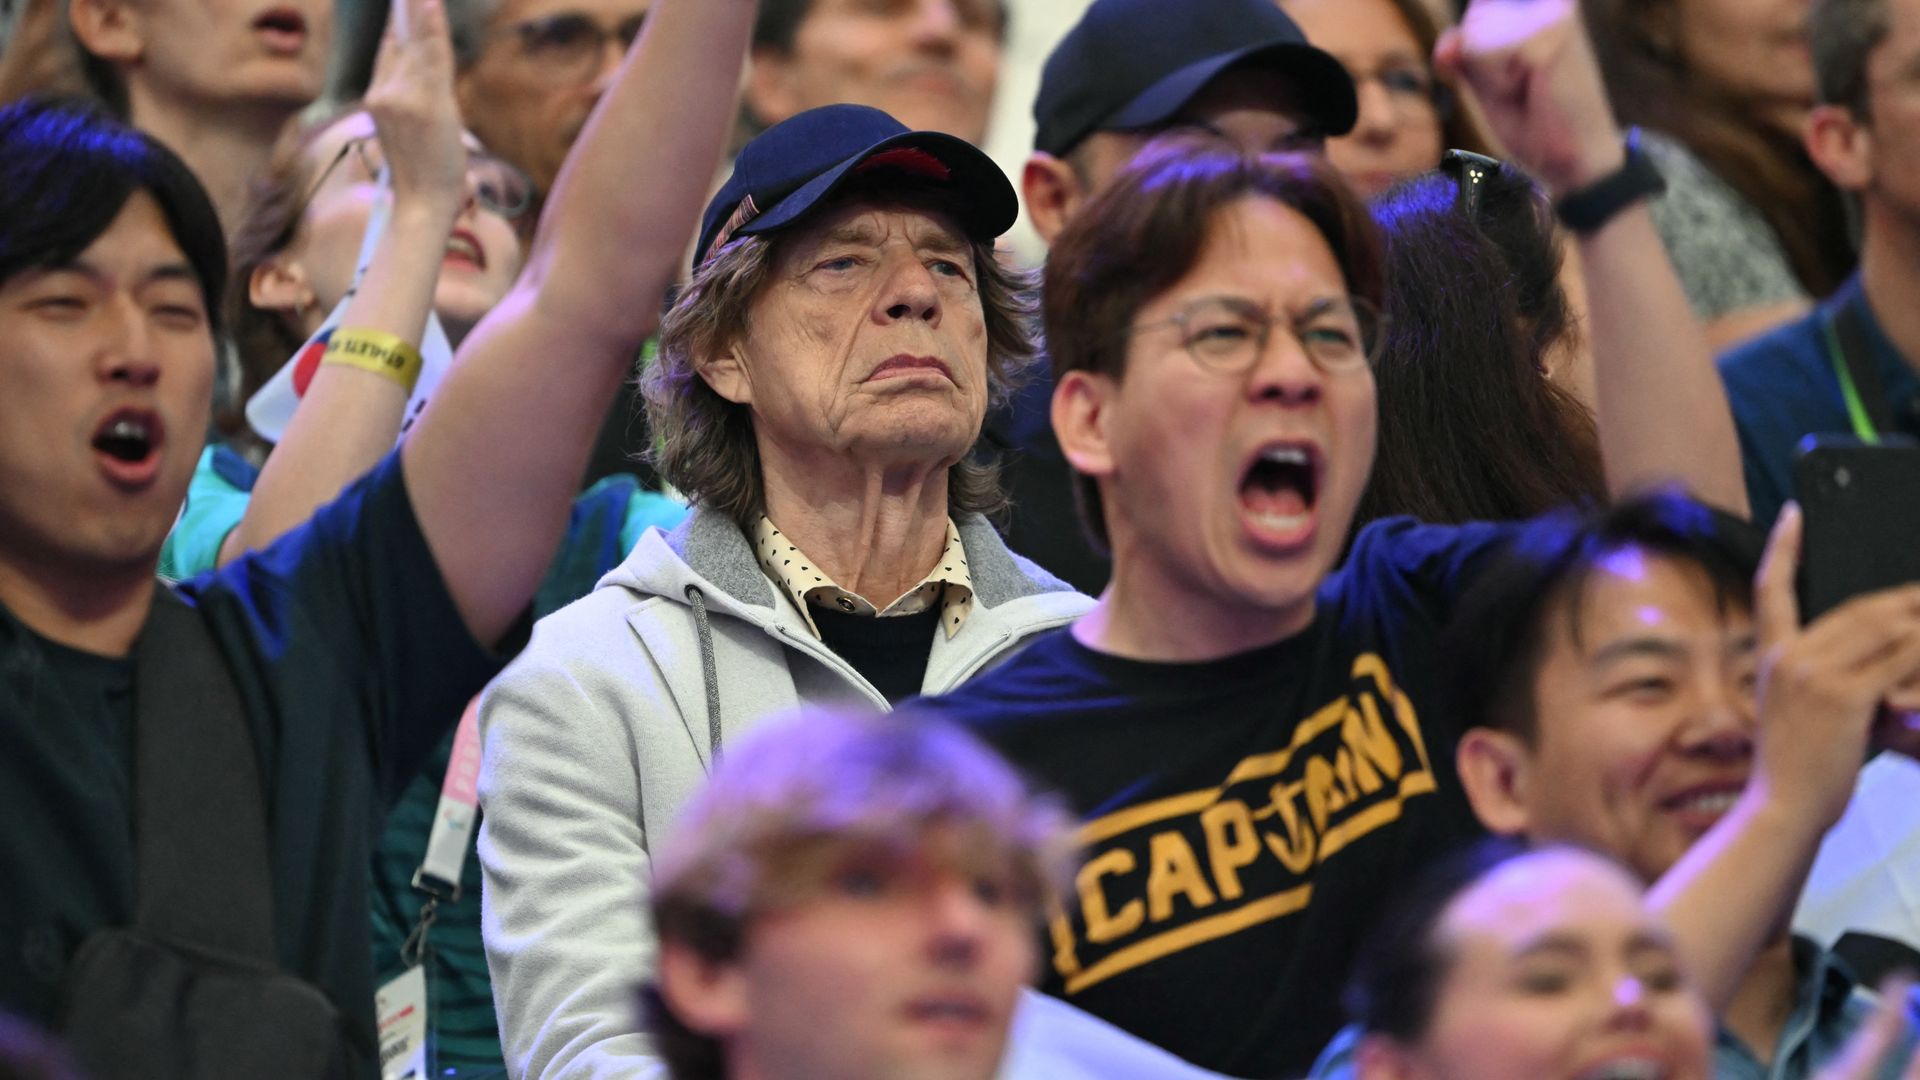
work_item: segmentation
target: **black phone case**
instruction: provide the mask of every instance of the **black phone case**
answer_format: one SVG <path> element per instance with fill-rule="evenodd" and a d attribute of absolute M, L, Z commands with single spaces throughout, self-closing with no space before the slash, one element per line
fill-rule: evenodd
<path fill-rule="evenodd" d="M 1808 622 L 1853 596 L 1920 579 L 1920 445 L 1867 445 L 1849 440 L 1816 440 L 1801 453 L 1795 464 L 1796 495 L 1805 516 L 1798 585 L 1801 618 Z"/>

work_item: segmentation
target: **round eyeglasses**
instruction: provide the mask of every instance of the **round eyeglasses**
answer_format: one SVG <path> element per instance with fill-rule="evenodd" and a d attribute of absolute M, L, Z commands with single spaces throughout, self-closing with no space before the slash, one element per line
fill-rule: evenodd
<path fill-rule="evenodd" d="M 1262 306 L 1240 297 L 1216 296 L 1202 299 L 1164 320 L 1133 326 L 1133 334 L 1172 326 L 1179 333 L 1182 346 L 1201 367 L 1228 375 L 1240 375 L 1252 369 L 1266 350 L 1274 325 L 1285 324 L 1316 368 L 1329 375 L 1365 369 L 1378 357 L 1384 318 L 1373 304 L 1360 297 L 1327 298 L 1315 302 L 1300 313 L 1268 314 Z"/>
<path fill-rule="evenodd" d="M 623 54 L 630 49 L 643 27 L 645 13 L 631 15 L 612 27 L 604 26 L 582 12 L 562 12 L 513 24 L 504 31 L 516 37 L 520 53 L 529 66 L 550 82 L 571 84 L 588 82 L 601 70 L 608 43 L 617 43 Z"/>
<path fill-rule="evenodd" d="M 475 201 L 484 209 L 510 220 L 524 213 L 532 202 L 533 188 L 531 180 L 516 167 L 482 150 L 469 148 L 466 173 Z M 355 157 L 368 180 L 377 180 L 385 163 L 383 151 L 376 135 L 369 134 L 347 140 L 332 159 L 317 175 L 301 202 L 302 213 L 327 180 L 349 156 Z"/>

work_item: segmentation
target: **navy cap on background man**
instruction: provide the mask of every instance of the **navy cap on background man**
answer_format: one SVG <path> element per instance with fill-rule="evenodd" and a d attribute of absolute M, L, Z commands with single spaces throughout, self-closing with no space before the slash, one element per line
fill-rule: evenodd
<path fill-rule="evenodd" d="M 1037 233 L 1049 244 L 1067 223 L 1155 134 L 1182 126 L 1217 131 L 1249 150 L 1318 152 L 1327 137 L 1349 132 L 1358 114 L 1353 81 L 1338 60 L 1308 43 L 1300 28 L 1270 0 L 1096 0 L 1047 58 L 1034 106 L 1036 141 L 1021 178 L 1023 200 Z M 1010 405 L 988 417 L 987 440 L 1006 451 L 1002 479 L 1016 507 L 1007 535 L 1010 545 L 1088 594 L 1097 594 L 1107 582 L 1110 561 L 1087 540 L 1069 498 L 1071 477 L 1048 418 L 1053 383 L 1041 373 L 1029 382 Z"/>

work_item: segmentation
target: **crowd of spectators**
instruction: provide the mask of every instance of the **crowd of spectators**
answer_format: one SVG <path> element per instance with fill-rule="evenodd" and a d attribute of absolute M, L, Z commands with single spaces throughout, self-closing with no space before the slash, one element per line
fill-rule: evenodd
<path fill-rule="evenodd" d="M 1920 0 L 1090 0 L 1039 67 L 1030 155 L 1009 171 L 982 150 L 1029 0 L 396 0 L 383 12 L 317 0 L 0 0 L 0 1077 L 1088 1078 L 1920 1079 L 1920 909 L 1920 560 L 1829 609 L 1801 611 L 1808 547 L 1794 452 L 1814 434 L 1899 465 L 1886 519 L 1914 521 L 1920 471 Z M 1005 241 L 1022 213 L 1048 250 L 1028 267 Z M 1826 887 L 1871 867 L 1877 890 Z"/>

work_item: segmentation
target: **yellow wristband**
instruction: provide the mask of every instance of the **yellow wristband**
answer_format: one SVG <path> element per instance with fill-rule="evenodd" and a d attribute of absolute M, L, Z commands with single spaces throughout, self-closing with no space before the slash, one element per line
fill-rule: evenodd
<path fill-rule="evenodd" d="M 333 331 L 321 362 L 343 364 L 383 375 L 393 380 L 411 393 L 421 373 L 423 362 L 419 351 L 405 340 L 395 335 L 376 330 L 340 328 Z"/>

